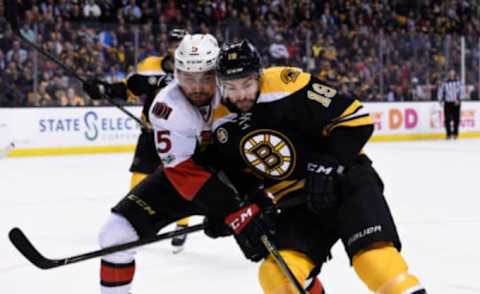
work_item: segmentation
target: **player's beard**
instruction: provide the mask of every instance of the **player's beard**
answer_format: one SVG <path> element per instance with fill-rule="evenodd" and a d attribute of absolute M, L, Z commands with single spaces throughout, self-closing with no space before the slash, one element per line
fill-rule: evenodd
<path fill-rule="evenodd" d="M 227 101 L 237 109 L 238 111 L 243 112 L 250 112 L 254 106 L 256 102 L 258 96 L 258 92 L 255 96 L 251 97 L 243 97 L 234 102 L 232 102 L 232 100 L 227 98 Z"/>
<path fill-rule="evenodd" d="M 196 106 L 203 106 L 209 104 L 213 97 L 213 95 L 203 92 L 194 92 L 196 93 L 192 93 L 189 95 L 189 99 L 193 105 L 194 104 Z"/>
<path fill-rule="evenodd" d="M 249 112 L 253 107 L 255 103 L 255 100 L 249 99 L 243 99 L 245 100 L 237 101 L 235 104 L 235 105 L 240 111 L 245 112 Z"/>

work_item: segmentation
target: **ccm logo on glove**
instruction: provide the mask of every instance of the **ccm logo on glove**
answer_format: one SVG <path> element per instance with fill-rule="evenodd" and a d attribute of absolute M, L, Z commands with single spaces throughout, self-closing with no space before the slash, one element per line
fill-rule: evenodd
<path fill-rule="evenodd" d="M 334 167 L 330 166 L 325 166 L 320 164 L 314 163 L 308 163 L 307 167 L 307 171 L 310 172 L 320 174 L 329 175 L 334 171 Z M 339 165 L 335 171 L 338 174 L 342 174 L 344 169 L 344 167 Z"/>
<path fill-rule="evenodd" d="M 254 217 L 260 212 L 260 208 L 255 204 L 251 204 L 244 207 L 236 212 L 231 214 L 226 217 L 225 222 L 234 232 L 235 234 L 239 234 L 242 231 L 244 227 L 248 225 Z"/>

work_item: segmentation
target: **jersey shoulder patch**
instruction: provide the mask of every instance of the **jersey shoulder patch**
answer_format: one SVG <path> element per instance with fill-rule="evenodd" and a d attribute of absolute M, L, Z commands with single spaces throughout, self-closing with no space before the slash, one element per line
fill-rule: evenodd
<path fill-rule="evenodd" d="M 266 102 L 270 102 L 284 98 L 304 88 L 310 81 L 311 75 L 303 71 L 299 68 L 291 67 L 272 67 L 266 69 L 262 72 L 261 79 L 260 95 L 258 101 L 259 103 Z"/>
<path fill-rule="evenodd" d="M 164 88 L 158 93 L 153 102 L 149 112 L 152 123 L 163 128 L 171 130 L 179 130 L 187 131 L 194 128 L 199 116 L 191 104 L 186 99 L 183 95 L 178 86 L 178 84 L 175 79 L 174 81 Z"/>
<path fill-rule="evenodd" d="M 168 120 L 169 117 L 172 111 L 172 108 L 167 104 L 163 102 L 155 102 L 153 105 L 152 110 L 152 114 L 158 118 Z"/>
<path fill-rule="evenodd" d="M 143 60 L 137 65 L 137 72 L 138 74 L 147 75 L 157 75 L 164 74 L 164 72 L 162 69 L 162 63 L 163 57 L 154 56 L 151 56 L 147 57 Z"/>

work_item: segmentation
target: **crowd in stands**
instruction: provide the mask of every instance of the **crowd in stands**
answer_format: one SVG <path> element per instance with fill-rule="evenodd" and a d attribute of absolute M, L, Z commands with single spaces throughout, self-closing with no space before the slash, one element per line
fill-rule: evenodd
<path fill-rule="evenodd" d="M 473 99 L 478 98 L 480 47 L 480 2 L 468 0 L 420 0 L 414 1 L 392 0 L 333 0 L 329 1 L 309 0 L 112 0 L 17 0 L 21 31 L 25 37 L 34 42 L 85 77 L 97 77 L 110 82 L 120 80 L 135 69 L 135 64 L 150 55 L 165 55 L 167 51 L 167 32 L 173 28 L 184 28 L 191 32 L 212 33 L 222 42 L 249 38 L 261 51 L 264 66 L 277 65 L 298 66 L 314 74 L 348 94 L 352 94 L 366 101 L 399 101 L 436 99 L 436 87 L 444 78 L 449 68 L 460 69 L 460 36 L 466 36 L 467 84 L 474 86 Z M 5 9 L 0 5 L 0 106 L 66 106 L 97 105 L 102 103 L 90 100 L 81 90 L 81 84 L 56 65 L 20 42 L 10 29 L 3 15 Z"/>

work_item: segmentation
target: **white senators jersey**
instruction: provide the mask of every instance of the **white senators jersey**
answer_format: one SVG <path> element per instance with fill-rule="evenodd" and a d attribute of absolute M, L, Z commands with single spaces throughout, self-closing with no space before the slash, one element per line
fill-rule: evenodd
<path fill-rule="evenodd" d="M 193 162 L 192 157 L 198 147 L 210 140 L 213 117 L 213 110 L 220 100 L 220 93 L 217 91 L 210 105 L 201 107 L 194 106 L 184 95 L 181 91 L 177 80 L 174 80 L 166 87 L 161 90 L 155 98 L 149 111 L 150 120 L 153 127 L 155 138 L 156 149 L 163 165 L 166 174 L 170 181 L 180 194 L 188 199 L 193 199 L 194 195 L 201 186 L 196 187 L 195 183 L 199 181 L 202 185 L 207 179 L 211 175 L 202 168 Z"/>

